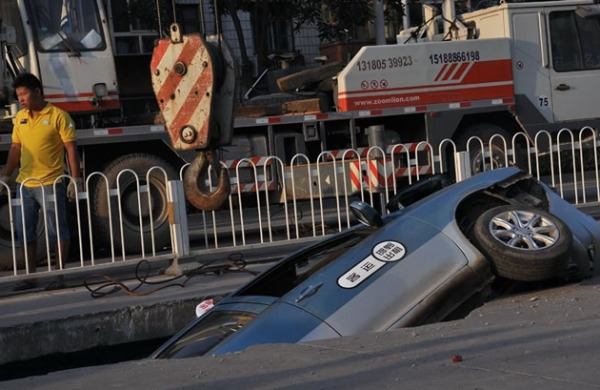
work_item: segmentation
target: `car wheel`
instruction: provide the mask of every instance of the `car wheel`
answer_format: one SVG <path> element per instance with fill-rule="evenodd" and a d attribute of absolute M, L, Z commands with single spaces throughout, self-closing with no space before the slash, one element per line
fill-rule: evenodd
<path fill-rule="evenodd" d="M 570 256 L 573 241 L 571 232 L 565 223 L 547 212 L 532 207 L 511 205 L 492 208 L 483 213 L 476 221 L 473 232 L 476 244 L 484 255 L 490 260 L 497 275 L 510 279 L 520 281 L 539 281 L 556 277 L 561 270 L 565 268 Z"/>

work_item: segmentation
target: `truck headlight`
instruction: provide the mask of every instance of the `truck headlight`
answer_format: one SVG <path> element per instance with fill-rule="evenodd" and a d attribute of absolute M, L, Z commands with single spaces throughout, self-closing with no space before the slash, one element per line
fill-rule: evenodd
<path fill-rule="evenodd" d="M 93 91 L 94 97 L 90 98 L 90 103 L 96 107 L 100 108 L 102 105 L 102 99 L 108 94 L 107 87 L 105 83 L 97 83 L 93 85 Z"/>
<path fill-rule="evenodd" d="M 97 83 L 93 85 L 93 91 L 94 97 L 98 98 L 102 98 L 106 96 L 107 96 L 107 85 L 104 83 Z"/>

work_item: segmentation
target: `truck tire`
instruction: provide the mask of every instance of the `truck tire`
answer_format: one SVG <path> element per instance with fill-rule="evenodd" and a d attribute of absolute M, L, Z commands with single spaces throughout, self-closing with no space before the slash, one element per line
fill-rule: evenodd
<path fill-rule="evenodd" d="M 119 178 L 120 185 L 123 232 L 123 238 L 126 253 L 137 254 L 142 252 L 136 182 L 134 174 L 124 171 Z M 176 170 L 168 162 L 149 154 L 137 153 L 122 156 L 112 162 L 103 169 L 103 173 L 106 177 L 110 189 L 117 189 L 117 180 L 119 173 L 125 170 L 130 170 L 136 173 L 139 179 L 140 186 L 147 186 L 146 176 L 151 167 L 161 167 L 167 173 L 167 180 L 173 180 L 178 178 Z M 165 177 L 162 171 L 154 169 L 151 174 L 149 187 L 151 194 L 155 249 L 160 250 L 170 244 L 170 230 L 168 220 L 168 203 Z M 110 252 L 110 229 L 108 209 L 109 202 L 106 192 L 106 183 L 104 179 L 96 178 L 90 186 L 92 217 L 93 225 L 95 230 L 94 249 L 102 248 Z M 140 193 L 144 243 L 144 252 L 152 253 L 152 241 L 150 233 L 150 213 L 148 209 L 148 192 Z M 111 196 L 110 203 L 112 215 L 113 240 L 117 257 L 121 249 L 121 237 L 118 196 Z"/>
<path fill-rule="evenodd" d="M 511 148 L 512 135 L 505 129 L 495 124 L 489 123 L 477 123 L 469 126 L 462 132 L 456 140 L 458 151 L 466 151 L 468 139 L 474 136 L 479 137 L 484 143 L 485 150 L 488 150 L 490 139 L 496 134 L 502 136 L 506 141 L 507 150 Z M 485 171 L 508 166 L 508 162 L 505 157 L 504 150 L 504 144 L 497 136 L 492 143 L 492 159 L 485 164 Z M 478 141 L 472 141 L 469 145 L 470 149 L 471 173 L 476 174 L 484 171 L 484 167 L 483 154 Z"/>
<path fill-rule="evenodd" d="M 492 263 L 492 267 L 497 275 L 512 280 L 530 282 L 546 280 L 556 277 L 566 266 L 571 254 L 572 244 L 572 234 L 566 224 L 556 217 L 542 210 L 526 206 L 505 205 L 489 209 L 480 216 L 475 223 L 473 231 L 475 244 L 480 250 Z"/>

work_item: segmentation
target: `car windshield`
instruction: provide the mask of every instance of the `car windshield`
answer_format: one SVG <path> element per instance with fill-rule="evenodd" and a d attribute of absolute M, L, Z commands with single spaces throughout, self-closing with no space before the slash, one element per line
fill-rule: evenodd
<path fill-rule="evenodd" d="M 207 313 L 202 320 L 197 322 L 192 328 L 188 329 L 184 335 L 180 337 L 167 348 L 159 353 L 158 358 L 183 358 L 191 356 L 198 356 L 203 355 L 219 343 L 235 332 L 240 329 L 255 317 L 255 313 L 240 311 L 228 311 L 212 311 Z"/>

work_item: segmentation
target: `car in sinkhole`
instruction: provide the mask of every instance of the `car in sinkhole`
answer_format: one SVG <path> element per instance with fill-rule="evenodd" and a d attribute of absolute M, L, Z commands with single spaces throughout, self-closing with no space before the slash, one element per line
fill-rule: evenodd
<path fill-rule="evenodd" d="M 259 344 L 303 342 L 414 326 L 462 317 L 494 295 L 510 290 L 507 285 L 560 281 L 573 281 L 592 276 L 599 257 L 600 228 L 597 222 L 561 198 L 548 186 L 513 166 L 484 172 L 458 183 L 451 183 L 444 175 L 435 175 L 402 189 L 388 203 L 389 214 L 382 216 L 364 201 L 350 205 L 354 215 L 361 223 L 290 255 L 214 305 L 204 303 L 206 311 L 152 353 L 151 358 L 179 358 L 204 355 L 219 355 L 241 350 Z"/>

